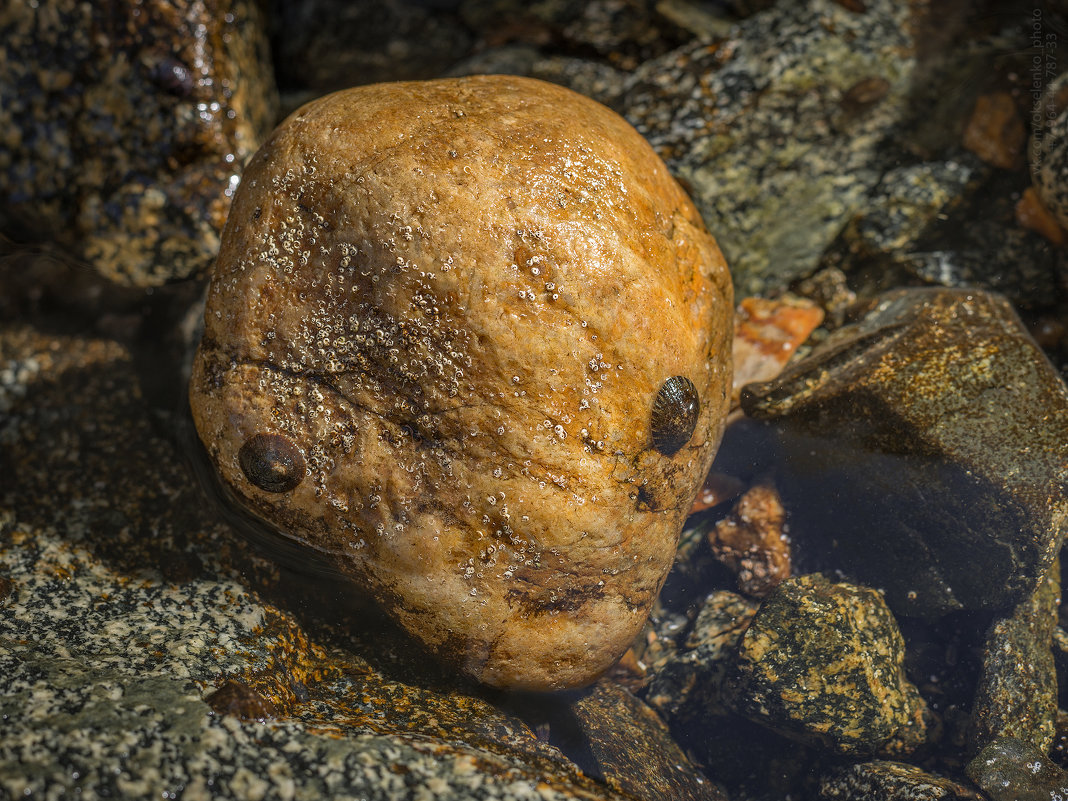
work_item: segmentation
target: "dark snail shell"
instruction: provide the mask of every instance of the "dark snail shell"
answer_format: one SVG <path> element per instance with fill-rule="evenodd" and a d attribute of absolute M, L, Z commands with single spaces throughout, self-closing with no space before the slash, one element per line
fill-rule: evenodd
<path fill-rule="evenodd" d="M 695 386 L 691 380 L 684 376 L 672 376 L 661 386 L 653 403 L 650 426 L 652 443 L 656 449 L 664 455 L 671 456 L 680 450 L 691 438 L 695 429 L 699 412 L 699 397 Z"/>
<path fill-rule="evenodd" d="M 305 476 L 306 468 L 304 457 L 300 450 L 294 443 L 284 436 L 277 434 L 260 433 L 251 437 L 241 446 L 238 456 L 241 469 L 250 482 L 264 491 L 278 493 L 287 492 L 298 486 Z"/>

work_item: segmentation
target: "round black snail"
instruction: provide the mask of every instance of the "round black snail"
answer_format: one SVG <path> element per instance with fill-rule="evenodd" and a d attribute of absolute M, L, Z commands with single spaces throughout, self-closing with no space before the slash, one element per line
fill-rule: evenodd
<path fill-rule="evenodd" d="M 690 379 L 684 376 L 673 376 L 664 382 L 657 394 L 653 404 L 650 423 L 652 441 L 655 448 L 664 455 L 671 456 L 677 452 L 691 439 L 696 426 L 699 410 L 699 398 L 696 387 Z"/>
<path fill-rule="evenodd" d="M 259 433 L 246 440 L 239 450 L 238 459 L 242 470 L 251 483 L 263 490 L 276 493 L 287 492 L 298 486 L 305 476 L 306 468 L 304 457 L 299 448 L 286 437 L 278 434 Z"/>

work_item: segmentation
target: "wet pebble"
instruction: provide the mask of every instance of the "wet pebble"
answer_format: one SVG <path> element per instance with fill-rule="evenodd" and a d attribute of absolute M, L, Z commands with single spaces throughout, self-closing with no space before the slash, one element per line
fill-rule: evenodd
<path fill-rule="evenodd" d="M 734 710 L 761 725 L 839 754 L 896 756 L 909 753 L 926 740 L 926 705 L 916 688 L 904 675 L 904 642 L 895 620 L 879 593 L 867 588 L 842 583 L 834 584 L 818 573 L 786 579 L 764 600 L 741 640 L 727 677 L 727 701 Z"/>
<path fill-rule="evenodd" d="M 785 513 L 777 491 L 770 485 L 758 485 L 747 490 L 737 502 L 729 516 L 717 522 L 708 535 L 713 554 L 737 575 L 738 589 L 749 596 L 763 597 L 791 573 L 791 553 L 790 542 L 785 530 Z"/>
<path fill-rule="evenodd" d="M 992 801 L 1063 801 L 1068 798 L 1068 774 L 1032 745 L 1011 737 L 1000 737 L 987 744 L 967 766 L 966 770 L 968 775 Z"/>
<path fill-rule="evenodd" d="M 727 265 L 687 197 L 646 142 L 616 113 L 567 89 L 524 78 L 478 76 L 464 79 L 366 86 L 324 97 L 293 113 L 252 160 L 238 192 L 208 295 L 204 333 L 189 388 L 193 418 L 210 460 L 235 503 L 310 552 L 326 554 L 352 581 L 352 594 L 369 594 L 412 635 L 462 672 L 495 686 L 544 690 L 586 685 L 616 661 L 639 632 L 670 567 L 681 527 L 718 446 L 730 398 L 732 295 Z"/>

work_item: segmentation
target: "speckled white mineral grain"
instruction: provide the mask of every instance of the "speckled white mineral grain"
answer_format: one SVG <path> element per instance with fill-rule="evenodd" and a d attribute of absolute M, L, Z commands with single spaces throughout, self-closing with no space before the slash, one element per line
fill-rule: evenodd
<path fill-rule="evenodd" d="M 362 87 L 324 97 L 294 112 L 252 160 L 235 198 L 210 290 L 204 334 L 189 391 L 196 427 L 222 480 L 240 503 L 293 538 L 334 555 L 339 567 L 412 635 L 474 678 L 503 688 L 550 689 L 583 685 L 612 664 L 639 631 L 672 561 L 679 530 L 719 442 L 730 393 L 731 284 L 722 256 L 690 202 L 645 141 L 615 113 L 568 90 L 525 78 L 480 77 Z"/>

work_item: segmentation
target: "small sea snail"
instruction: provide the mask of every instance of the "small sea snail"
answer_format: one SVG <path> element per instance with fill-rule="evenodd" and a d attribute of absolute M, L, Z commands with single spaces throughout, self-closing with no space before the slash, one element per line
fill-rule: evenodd
<path fill-rule="evenodd" d="M 651 438 L 655 448 L 664 455 L 672 456 L 691 440 L 697 424 L 699 408 L 699 397 L 696 387 L 690 379 L 684 376 L 673 376 L 662 384 L 654 401 L 650 420 Z"/>
<path fill-rule="evenodd" d="M 679 531 L 718 446 L 730 400 L 733 297 L 727 265 L 691 202 L 644 139 L 614 112 L 564 88 L 522 77 L 483 77 L 365 86 L 321 98 L 292 113 L 248 164 L 233 201 L 208 295 L 204 332 L 190 382 L 190 404 L 199 436 L 233 501 L 319 554 L 331 555 L 356 591 L 370 596 L 413 637 L 468 675 L 490 685 L 535 691 L 588 684 L 618 659 L 641 629 L 673 559 Z"/>
<path fill-rule="evenodd" d="M 305 475 L 306 467 L 303 455 L 297 446 L 286 437 L 278 434 L 260 433 L 248 439 L 241 447 L 238 453 L 239 463 L 243 472 L 250 482 L 264 491 L 275 493 L 281 493 L 290 491 L 300 484 Z"/>

